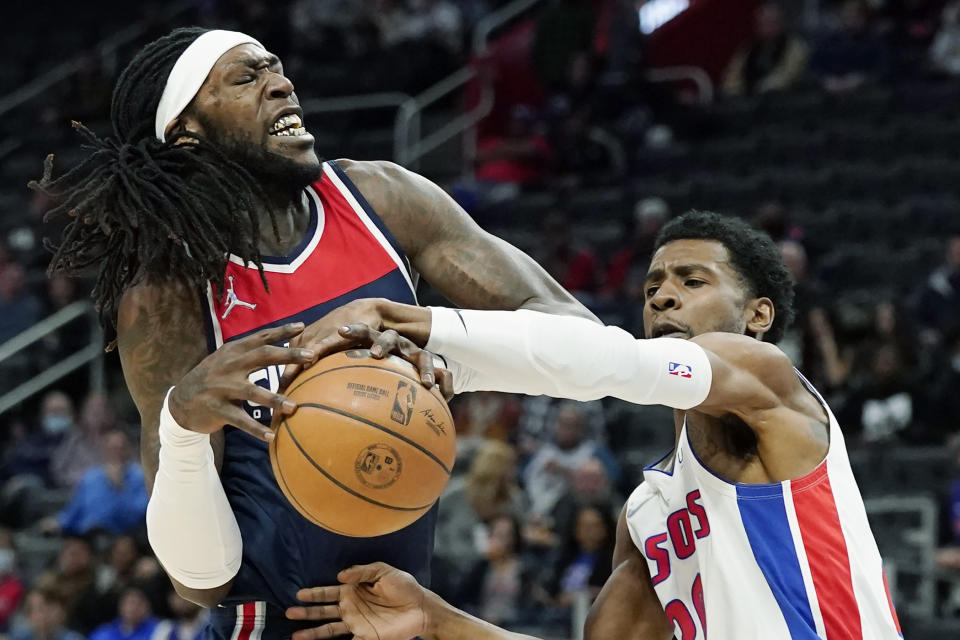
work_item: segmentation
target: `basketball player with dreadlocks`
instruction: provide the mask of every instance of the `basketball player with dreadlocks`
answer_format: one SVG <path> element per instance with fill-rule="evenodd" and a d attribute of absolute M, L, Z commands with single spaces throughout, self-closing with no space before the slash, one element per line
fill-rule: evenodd
<path fill-rule="evenodd" d="M 531 309 L 595 319 L 525 254 L 481 230 L 441 189 L 425 179 L 387 162 L 319 161 L 292 84 L 277 58 L 251 37 L 237 32 L 177 29 L 143 48 L 119 77 L 110 106 L 114 137 L 102 139 L 78 125 L 93 149 L 87 160 L 56 180 L 48 157 L 42 181 L 31 184 L 60 202 L 47 216 L 72 215 L 51 264 L 52 271 L 73 273 L 96 266 L 95 297 L 105 329 L 114 333 L 126 381 L 142 418 L 141 459 L 152 492 L 146 519 L 151 546 L 182 597 L 213 608 L 208 636 L 214 638 L 283 638 L 310 623 L 288 621 L 283 614 L 300 587 L 331 583 L 342 568 L 379 559 L 427 580 L 437 510 L 397 533 L 370 539 L 346 538 L 311 525 L 290 506 L 273 480 L 266 451 L 272 412 L 292 413 L 296 405 L 277 392 L 298 368 L 316 361 L 316 345 L 347 321 L 367 320 L 379 328 L 376 299 L 415 304 L 417 272 L 457 305 L 489 309 Z M 422 380 L 432 386 L 439 374 L 423 362 Z"/>

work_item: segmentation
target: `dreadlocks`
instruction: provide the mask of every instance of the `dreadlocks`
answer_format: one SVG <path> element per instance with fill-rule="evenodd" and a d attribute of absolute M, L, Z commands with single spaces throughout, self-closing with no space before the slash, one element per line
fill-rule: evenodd
<path fill-rule="evenodd" d="M 46 157 L 42 179 L 28 184 L 60 203 L 45 215 L 45 222 L 66 215 L 70 217 L 58 244 L 45 241 L 54 254 L 48 272 L 76 274 L 96 264 L 98 270 L 92 295 L 99 309 L 101 325 L 111 333 L 115 331 L 119 299 L 130 285 L 143 281 L 158 283 L 178 280 L 200 289 L 210 281 L 219 292 L 224 289 L 225 268 L 229 252 L 257 266 L 266 287 L 258 243 L 260 228 L 256 211 L 267 198 L 251 174 L 207 140 L 192 138 L 160 142 L 154 135 L 154 117 L 170 71 L 182 52 L 206 30 L 199 28 L 180 28 L 144 47 L 123 71 L 114 90 L 111 105 L 113 137 L 102 139 L 79 123 L 72 123 L 88 143 L 89 154 L 84 161 L 59 178 L 52 178 L 53 155 Z M 274 234 L 278 233 L 275 218 L 271 218 Z"/>

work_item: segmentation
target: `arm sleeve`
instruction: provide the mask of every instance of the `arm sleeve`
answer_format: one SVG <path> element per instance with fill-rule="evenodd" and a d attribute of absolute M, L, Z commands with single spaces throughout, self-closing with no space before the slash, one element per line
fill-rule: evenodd
<path fill-rule="evenodd" d="M 603 326 L 582 318 L 551 315 L 528 310 L 510 311 L 486 311 L 458 310 L 433 307 L 431 333 L 426 348 L 445 357 L 454 376 L 456 391 L 500 391 L 567 398 L 583 401 L 612 396 L 637 404 L 660 404 L 678 409 L 689 409 L 703 402 L 711 389 L 712 375 L 708 354 L 698 345 L 688 340 L 669 338 L 638 340 L 622 329 Z"/>
<path fill-rule="evenodd" d="M 240 530 L 225 493 L 215 466 L 209 435 L 190 431 L 177 424 L 168 410 L 169 390 L 160 415 L 159 437 L 160 441 L 159 466 L 146 514 L 148 537 L 160 563 L 171 577 L 188 588 L 207 589 L 222 586 L 231 580 L 239 570 L 242 558 L 242 544 Z"/>

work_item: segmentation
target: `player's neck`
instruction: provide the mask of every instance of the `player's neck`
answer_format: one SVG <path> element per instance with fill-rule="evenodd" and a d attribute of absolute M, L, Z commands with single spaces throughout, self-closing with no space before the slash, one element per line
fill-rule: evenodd
<path fill-rule="evenodd" d="M 299 190 L 296 194 L 286 194 L 270 199 L 263 211 L 260 222 L 260 229 L 259 250 L 266 255 L 284 255 L 299 243 L 309 225 L 310 215 L 309 203 L 303 190 Z M 274 234 L 271 217 L 275 218 L 278 234 Z"/>

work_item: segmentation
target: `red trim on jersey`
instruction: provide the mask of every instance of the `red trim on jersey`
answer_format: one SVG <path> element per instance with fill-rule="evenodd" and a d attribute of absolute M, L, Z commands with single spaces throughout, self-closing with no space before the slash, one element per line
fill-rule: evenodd
<path fill-rule="evenodd" d="M 249 640 L 256 623 L 256 602 L 251 602 L 242 604 L 243 615 L 241 627 L 236 640 Z"/>
<path fill-rule="evenodd" d="M 791 481 L 791 488 L 796 515 L 828 640 L 862 638 L 862 627 L 859 609 L 853 589 L 851 565 L 827 471 L 828 465 L 824 464 L 800 481 Z"/>
<path fill-rule="evenodd" d="M 882 571 L 882 576 L 884 588 L 891 615 L 895 624 L 896 629 L 902 638 L 903 636 L 902 631 L 892 599 L 886 576 L 884 571 Z"/>
<path fill-rule="evenodd" d="M 372 234 L 338 188 L 327 179 L 310 185 L 321 202 L 318 225 L 322 225 L 321 235 L 316 246 L 294 271 L 287 273 L 275 270 L 265 272 L 271 292 L 265 291 L 256 268 L 252 265 L 244 267 L 233 262 L 227 263 L 226 276 L 233 278 L 232 285 L 238 299 L 257 306 L 253 309 L 237 305 L 224 316 L 230 302 L 224 297 L 213 302 L 213 310 L 224 341 L 286 318 L 345 294 L 382 277 L 400 267 Z"/>

